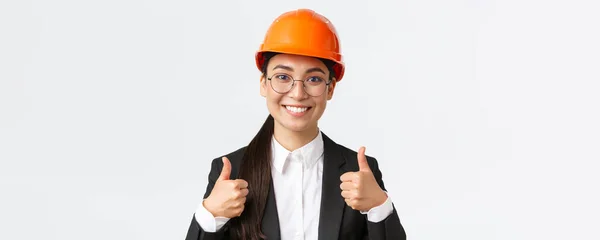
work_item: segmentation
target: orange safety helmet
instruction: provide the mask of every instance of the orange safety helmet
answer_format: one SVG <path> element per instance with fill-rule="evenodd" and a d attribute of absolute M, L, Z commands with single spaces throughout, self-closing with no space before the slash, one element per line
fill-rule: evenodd
<path fill-rule="evenodd" d="M 255 55 L 256 65 L 260 71 L 265 60 L 263 57 L 263 52 L 273 52 L 300 55 L 327 59 L 336 63 L 333 67 L 336 81 L 340 82 L 343 76 L 345 68 L 340 51 L 340 46 L 337 33 L 332 23 L 325 17 L 309 9 L 300 9 L 292 11 L 286 12 L 281 15 L 272 23 L 267 32 L 263 42 Z"/>

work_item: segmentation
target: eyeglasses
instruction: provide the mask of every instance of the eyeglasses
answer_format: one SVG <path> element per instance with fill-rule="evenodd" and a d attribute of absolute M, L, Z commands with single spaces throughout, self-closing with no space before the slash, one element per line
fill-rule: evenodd
<path fill-rule="evenodd" d="M 330 85 L 332 81 L 330 80 L 324 80 L 323 78 L 315 76 L 311 76 L 304 80 L 294 80 L 290 75 L 283 73 L 277 73 L 266 79 L 269 80 L 272 89 L 276 92 L 282 94 L 288 93 L 294 86 L 296 81 L 302 82 L 304 91 L 309 95 L 315 97 L 321 96 L 326 90 L 328 85 Z"/>

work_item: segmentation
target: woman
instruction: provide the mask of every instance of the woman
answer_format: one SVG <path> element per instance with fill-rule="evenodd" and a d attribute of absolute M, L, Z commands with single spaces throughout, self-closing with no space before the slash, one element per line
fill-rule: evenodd
<path fill-rule="evenodd" d="M 343 79 L 344 69 L 337 34 L 334 27 L 325 17 L 307 9 L 300 9 L 282 14 L 272 23 L 256 56 L 256 64 L 262 75 L 260 82 L 260 94 L 265 97 L 270 115 L 249 145 L 213 161 L 204 198 L 193 218 L 187 234 L 186 240 L 231 239 L 382 239 L 397 240 L 407 238 L 391 201 L 386 194 L 380 170 L 374 158 L 365 156 L 365 147 L 359 149 L 358 153 L 334 142 L 319 130 L 318 122 L 333 94 L 336 84 Z"/>

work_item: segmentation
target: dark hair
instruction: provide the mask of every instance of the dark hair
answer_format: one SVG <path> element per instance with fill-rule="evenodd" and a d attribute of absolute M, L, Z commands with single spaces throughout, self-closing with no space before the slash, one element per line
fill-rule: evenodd
<path fill-rule="evenodd" d="M 246 198 L 245 207 L 240 217 L 231 219 L 230 226 L 230 235 L 232 239 L 243 240 L 256 240 L 266 238 L 261 230 L 262 220 L 271 184 L 271 147 L 274 130 L 274 118 L 269 114 L 266 120 L 258 132 L 246 148 L 242 160 L 239 172 L 238 179 L 243 179 L 248 182 L 248 188 L 249 192 Z M 263 55 L 265 60 L 261 70 L 264 77 L 266 77 L 267 71 L 267 66 L 270 59 L 279 53 L 268 52 Z M 327 67 L 330 72 L 329 77 L 330 81 L 334 77 L 333 67 L 335 63 L 331 60 L 321 59 Z"/>

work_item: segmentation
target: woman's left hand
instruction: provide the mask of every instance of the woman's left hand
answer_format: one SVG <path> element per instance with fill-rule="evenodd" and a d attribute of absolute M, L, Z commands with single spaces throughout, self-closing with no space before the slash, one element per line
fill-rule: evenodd
<path fill-rule="evenodd" d="M 355 172 L 348 172 L 343 174 L 340 178 L 342 182 L 340 186 L 342 191 L 341 194 L 347 205 L 353 209 L 365 212 L 384 203 L 387 199 L 387 195 L 381 188 L 377 182 L 368 164 L 365 154 L 365 148 L 361 147 L 357 154 L 358 159 L 359 171 Z"/>

